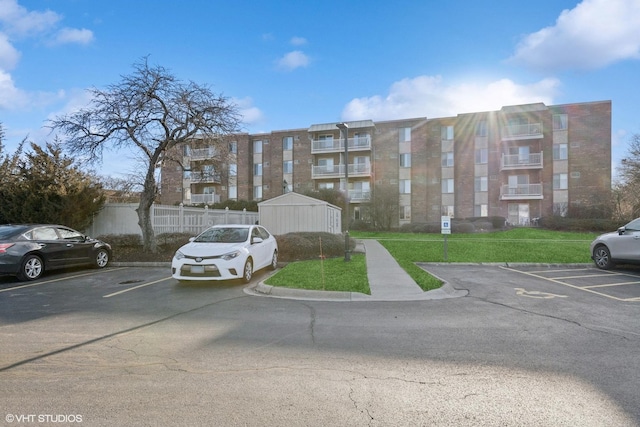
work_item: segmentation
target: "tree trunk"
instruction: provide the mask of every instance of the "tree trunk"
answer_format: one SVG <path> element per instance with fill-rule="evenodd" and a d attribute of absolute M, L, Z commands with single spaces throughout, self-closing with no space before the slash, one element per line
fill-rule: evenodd
<path fill-rule="evenodd" d="M 151 166 L 147 172 L 139 204 L 137 211 L 139 221 L 138 222 L 142 232 L 143 251 L 149 253 L 158 253 L 158 248 L 156 242 L 150 214 L 151 207 L 154 202 L 156 193 L 156 185 L 154 173 L 154 168 Z"/>

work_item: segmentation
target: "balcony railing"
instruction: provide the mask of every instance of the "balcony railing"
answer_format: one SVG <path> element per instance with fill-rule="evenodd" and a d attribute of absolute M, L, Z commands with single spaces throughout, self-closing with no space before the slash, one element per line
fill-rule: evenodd
<path fill-rule="evenodd" d="M 501 200 L 513 200 L 536 199 L 543 199 L 542 188 L 542 184 L 538 183 L 539 184 L 521 184 L 516 186 L 504 185 L 501 188 Z"/>
<path fill-rule="evenodd" d="M 340 152 L 344 151 L 344 141 L 343 137 L 338 139 L 322 140 L 312 140 L 312 154 L 335 152 Z M 348 139 L 348 151 L 356 151 L 371 150 L 371 139 L 368 135 Z"/>
<path fill-rule="evenodd" d="M 370 200 L 371 192 L 368 190 L 365 191 L 361 190 L 350 190 L 349 192 L 349 196 L 350 202 L 365 202 Z"/>
<path fill-rule="evenodd" d="M 222 182 L 220 174 L 207 172 L 190 172 L 190 174 L 185 177 L 192 183 L 220 183 Z"/>
<path fill-rule="evenodd" d="M 530 169 L 539 169 L 543 168 L 543 157 L 542 153 L 531 153 L 527 155 L 509 155 L 503 154 L 501 164 L 501 170 Z"/>
<path fill-rule="evenodd" d="M 214 194 L 191 194 L 190 201 L 191 204 L 211 204 L 220 202 L 220 195 Z"/>
<path fill-rule="evenodd" d="M 204 160 L 216 157 L 217 155 L 217 150 L 213 147 L 207 147 L 209 148 L 194 149 L 190 150 L 188 157 L 192 160 Z"/>
<path fill-rule="evenodd" d="M 543 128 L 542 123 L 533 123 L 531 124 L 510 125 L 502 127 L 502 135 L 501 133 L 502 140 L 534 139 L 543 138 Z"/>
<path fill-rule="evenodd" d="M 340 178 L 344 177 L 345 173 L 344 165 L 330 165 L 326 166 L 313 166 L 312 171 L 312 179 L 327 178 Z M 348 164 L 348 173 L 350 177 L 354 177 L 371 176 L 371 168 L 370 164 Z"/>

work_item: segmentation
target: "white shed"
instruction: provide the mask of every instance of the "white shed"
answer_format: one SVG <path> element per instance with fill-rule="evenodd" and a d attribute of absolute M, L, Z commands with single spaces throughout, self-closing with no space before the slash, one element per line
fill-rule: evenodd
<path fill-rule="evenodd" d="M 287 233 L 304 231 L 311 232 L 326 232 L 337 234 L 342 233 L 341 214 L 341 208 L 322 200 L 317 199 L 294 192 L 290 192 L 258 203 L 259 223 L 275 235 L 282 235 Z"/>

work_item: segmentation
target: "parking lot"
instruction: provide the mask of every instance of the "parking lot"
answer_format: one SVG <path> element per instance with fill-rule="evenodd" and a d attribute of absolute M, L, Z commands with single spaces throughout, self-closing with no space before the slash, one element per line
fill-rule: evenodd
<path fill-rule="evenodd" d="M 182 284 L 171 278 L 168 267 L 110 267 L 104 270 L 78 269 L 48 274 L 36 282 L 21 282 L 9 277 L 0 277 L 0 395 L 7 420 L 42 415 L 81 416 L 86 425 L 206 425 L 303 425 L 314 424 L 341 425 L 434 425 L 445 419 L 449 425 L 494 425 L 509 419 L 513 425 L 639 425 L 640 337 L 638 330 L 640 270 L 624 269 L 608 272 L 586 267 L 552 268 L 527 266 L 429 265 L 423 267 L 457 287 L 469 291 L 466 297 L 422 301 L 368 302 L 301 301 L 246 295 L 242 281 Z M 258 273 L 252 283 L 265 279 L 267 272 Z"/>
<path fill-rule="evenodd" d="M 561 267 L 543 268 L 533 267 L 519 267 L 515 268 L 503 267 L 504 269 L 557 284 L 561 293 L 563 286 L 577 289 L 610 299 L 627 302 L 640 302 L 640 268 L 623 267 L 612 270 L 600 270 L 594 267 L 579 267 L 567 268 Z"/>

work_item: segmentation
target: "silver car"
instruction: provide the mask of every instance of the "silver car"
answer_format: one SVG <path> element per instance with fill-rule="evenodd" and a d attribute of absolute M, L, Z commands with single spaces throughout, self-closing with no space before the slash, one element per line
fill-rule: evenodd
<path fill-rule="evenodd" d="M 616 232 L 612 232 L 600 235 L 590 245 L 591 257 L 594 261 L 596 266 L 601 269 L 608 269 L 612 268 L 617 264 L 635 264 L 640 263 L 640 217 L 621 227 Z"/>

